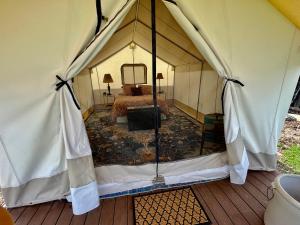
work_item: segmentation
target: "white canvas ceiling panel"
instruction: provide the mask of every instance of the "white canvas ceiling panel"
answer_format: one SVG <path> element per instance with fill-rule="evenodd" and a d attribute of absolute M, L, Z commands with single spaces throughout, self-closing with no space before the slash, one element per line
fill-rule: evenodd
<path fill-rule="evenodd" d="M 197 63 L 201 60 L 204 60 L 202 56 L 182 29 L 177 23 L 161 1 L 157 1 L 157 15 L 156 19 L 157 27 L 157 56 L 167 62 L 173 65 L 180 65 L 190 63 Z M 143 0 L 133 5 L 129 12 L 122 22 L 119 28 L 108 43 L 88 66 L 91 67 L 102 61 L 113 54 L 114 54 L 120 50 L 131 42 L 135 42 L 140 46 L 150 52 L 151 52 L 151 19 L 150 2 Z"/>
<path fill-rule="evenodd" d="M 175 21 L 173 17 L 165 6 L 162 2 L 163 1 L 156 1 L 156 21 L 161 24 L 164 24 L 164 26 L 168 26 L 170 27 L 177 33 L 181 36 L 188 40 L 189 40 L 188 36 L 185 33 L 180 26 L 179 27 L 176 21 Z M 141 8 L 145 9 L 144 10 L 143 12 L 148 15 L 146 16 L 142 15 L 142 13 L 139 14 L 139 19 L 142 19 L 147 25 L 151 26 L 151 16 L 150 18 L 151 12 L 151 4 L 150 6 L 151 1 L 143 0 L 140 1 Z"/>
<path fill-rule="evenodd" d="M 172 42 L 176 43 L 178 45 L 189 52 L 190 54 L 194 55 L 199 58 L 203 58 L 199 52 L 195 47 L 188 37 L 170 14 L 168 10 L 161 1 L 157 1 L 157 8 L 156 27 L 157 33 L 161 34 L 160 35 L 165 37 Z M 141 1 L 139 10 L 138 15 L 138 20 L 146 26 L 150 28 L 151 28 L 151 9 L 144 6 L 144 1 Z"/>
<path fill-rule="evenodd" d="M 165 54 L 162 52 L 167 52 L 172 55 L 173 55 L 170 59 L 166 58 L 165 60 L 170 62 L 170 63 L 174 65 L 180 65 L 190 63 L 194 63 L 199 62 L 199 60 L 191 55 L 181 48 L 159 35 L 156 36 L 157 42 L 157 55 L 160 56 L 160 54 Z M 143 37 L 144 40 L 148 42 L 147 46 L 151 45 L 151 29 L 138 22 L 137 25 L 136 30 L 136 34 L 138 34 Z M 175 64 L 174 63 L 175 60 L 178 62 Z M 177 58 L 174 60 L 173 59 L 173 58 Z M 138 43 L 138 38 L 137 41 Z"/>
<path fill-rule="evenodd" d="M 172 52 L 170 52 L 166 50 L 159 46 L 157 46 L 157 57 L 171 64 L 172 65 L 177 65 L 182 63 L 182 61 L 180 61 L 180 59 L 173 55 Z M 135 42 L 140 46 L 146 50 L 151 53 L 152 52 L 151 43 L 148 38 L 145 38 L 144 35 L 140 34 L 141 33 L 136 33 L 135 36 Z"/>
<path fill-rule="evenodd" d="M 90 68 L 100 63 L 104 60 L 110 57 L 118 52 L 130 43 L 131 43 L 132 39 L 132 32 L 134 25 L 133 23 L 132 23 L 125 27 L 124 27 L 116 32 L 107 43 L 96 57 L 91 61 L 87 67 Z"/>

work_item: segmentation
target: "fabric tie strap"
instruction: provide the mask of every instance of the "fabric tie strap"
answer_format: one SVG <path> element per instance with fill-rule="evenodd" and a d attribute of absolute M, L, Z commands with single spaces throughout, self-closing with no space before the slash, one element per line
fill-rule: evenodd
<path fill-rule="evenodd" d="M 221 97 L 222 105 L 222 112 L 224 116 L 224 96 L 226 87 L 228 83 L 229 82 L 233 82 L 240 85 L 240 86 L 244 87 L 245 85 L 241 82 L 238 80 L 230 78 L 225 78 L 226 80 L 225 84 L 223 88 Z"/>
<path fill-rule="evenodd" d="M 79 111 L 80 109 L 80 107 L 78 103 L 77 102 L 71 87 L 70 86 L 67 80 L 63 80 L 60 76 L 56 75 L 56 77 L 60 82 L 59 81 L 56 85 L 56 91 L 57 91 L 63 87 L 65 85 L 66 85 L 68 89 L 70 94 L 71 94 L 73 101 Z"/>

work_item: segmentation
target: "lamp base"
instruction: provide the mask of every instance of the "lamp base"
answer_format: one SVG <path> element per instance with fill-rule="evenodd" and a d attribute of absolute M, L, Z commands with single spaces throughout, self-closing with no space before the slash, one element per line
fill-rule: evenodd
<path fill-rule="evenodd" d="M 111 95 L 110 89 L 111 90 L 109 83 L 108 84 L 107 89 L 108 87 L 108 91 L 107 95 Z"/>

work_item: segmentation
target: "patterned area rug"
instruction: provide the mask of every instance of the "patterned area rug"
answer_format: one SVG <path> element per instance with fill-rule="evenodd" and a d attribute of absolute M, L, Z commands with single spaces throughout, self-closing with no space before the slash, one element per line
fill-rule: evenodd
<path fill-rule="evenodd" d="M 190 187 L 187 188 L 168 191 L 158 193 L 139 196 L 133 197 L 134 205 L 134 216 L 136 225 L 145 225 L 149 224 L 154 225 L 179 225 L 188 224 L 190 225 L 211 224 L 210 220 Z"/>
<path fill-rule="evenodd" d="M 154 130 L 136 131 L 128 131 L 127 124 L 114 123 L 111 119 L 110 110 L 101 110 L 92 114 L 86 123 L 86 126 L 93 154 L 94 164 L 97 166 L 112 164 L 125 165 L 139 165 L 151 162 L 155 162 L 155 155 Z M 167 119 L 162 121 L 160 132 L 160 149 L 159 158 L 160 162 L 165 162 L 192 158 L 200 156 L 200 152 L 202 132 L 201 124 L 196 121 L 181 111 L 174 107 L 170 107 L 170 114 Z M 202 155 L 206 155 L 226 150 L 224 143 L 218 143 L 205 139 Z"/>

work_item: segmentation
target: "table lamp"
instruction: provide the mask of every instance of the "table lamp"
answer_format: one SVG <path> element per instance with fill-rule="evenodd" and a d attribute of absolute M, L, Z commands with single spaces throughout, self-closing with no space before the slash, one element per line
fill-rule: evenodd
<path fill-rule="evenodd" d="M 106 95 L 111 95 L 110 90 L 110 83 L 113 83 L 113 80 L 111 74 L 105 74 L 103 79 L 103 83 L 107 83 L 108 84 L 107 89 L 108 87 L 108 94 Z"/>
<path fill-rule="evenodd" d="M 157 73 L 157 75 L 156 79 L 158 79 L 159 81 L 159 92 L 157 93 L 162 93 L 160 85 L 160 80 L 162 79 L 164 79 L 162 73 Z"/>

